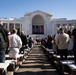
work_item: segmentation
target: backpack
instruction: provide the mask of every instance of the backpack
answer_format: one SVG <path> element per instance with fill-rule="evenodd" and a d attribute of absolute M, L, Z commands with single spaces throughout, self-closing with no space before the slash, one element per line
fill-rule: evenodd
<path fill-rule="evenodd" d="M 2 26 L 0 24 L 0 48 L 2 48 L 6 47 L 6 35 L 4 30 Z"/>

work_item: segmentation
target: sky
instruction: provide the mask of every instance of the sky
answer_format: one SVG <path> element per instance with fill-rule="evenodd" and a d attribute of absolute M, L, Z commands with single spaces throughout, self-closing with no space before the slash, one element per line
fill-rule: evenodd
<path fill-rule="evenodd" d="M 76 0 L 0 0 L 0 18 L 8 17 L 6 18 L 14 17 L 18 18 L 23 17 L 26 12 L 33 12 L 37 10 L 39 10 L 45 12 L 50 12 L 53 16 L 51 17 L 59 19 L 57 18 L 66 18 L 71 20 L 72 19 L 76 19 Z"/>

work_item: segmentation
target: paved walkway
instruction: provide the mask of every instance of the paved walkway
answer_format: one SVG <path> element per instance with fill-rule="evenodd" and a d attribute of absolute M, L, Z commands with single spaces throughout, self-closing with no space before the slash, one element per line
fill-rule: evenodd
<path fill-rule="evenodd" d="M 41 47 L 39 46 L 41 45 L 36 45 L 31 51 L 28 57 L 24 62 L 19 69 L 15 74 L 16 75 L 60 75 L 57 71 L 53 66 L 52 64 L 51 66 L 51 64 L 44 53 L 43 52 Z"/>

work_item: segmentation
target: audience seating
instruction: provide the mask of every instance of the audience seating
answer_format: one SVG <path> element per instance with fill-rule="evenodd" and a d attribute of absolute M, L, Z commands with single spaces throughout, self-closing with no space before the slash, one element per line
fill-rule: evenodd
<path fill-rule="evenodd" d="M 57 69 L 60 73 L 60 74 L 65 75 L 76 75 L 76 64 L 74 62 L 74 55 L 73 54 L 71 55 L 67 55 L 67 60 L 62 60 L 60 59 L 60 55 L 56 54 L 58 52 L 54 52 L 53 49 L 48 49 L 46 48 L 42 45 L 43 50 L 45 54 L 49 57 L 49 60 L 53 62 L 53 64 Z"/>

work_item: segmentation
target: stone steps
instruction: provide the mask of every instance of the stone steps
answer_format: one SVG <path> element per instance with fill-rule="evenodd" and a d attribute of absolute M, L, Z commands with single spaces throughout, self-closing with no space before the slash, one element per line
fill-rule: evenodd
<path fill-rule="evenodd" d="M 53 66 L 50 62 L 46 56 L 46 53 L 45 55 L 41 47 L 39 46 L 41 45 L 35 45 L 37 46 L 33 46 L 35 47 L 33 48 L 28 56 L 28 58 L 26 58 L 24 62 L 20 67 L 18 71 L 16 71 L 14 75 L 59 75 L 59 72 L 57 72 L 57 69 L 53 67 Z"/>

